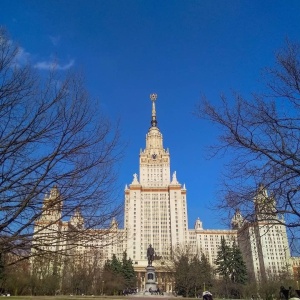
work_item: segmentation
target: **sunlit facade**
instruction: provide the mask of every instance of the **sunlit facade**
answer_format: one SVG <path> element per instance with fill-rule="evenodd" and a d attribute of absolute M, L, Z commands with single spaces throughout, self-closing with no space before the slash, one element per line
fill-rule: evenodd
<path fill-rule="evenodd" d="M 91 249 L 99 248 L 99 260 L 102 264 L 114 254 L 121 258 L 124 251 L 132 259 L 137 276 L 139 289 L 143 289 L 145 285 L 145 268 L 147 264 L 146 254 L 148 246 L 152 245 L 156 253 L 156 259 L 154 263 L 158 276 L 157 281 L 164 290 L 172 292 L 172 280 L 164 267 L 169 261 L 172 249 L 178 247 L 189 247 L 194 254 L 205 254 L 213 267 L 223 237 L 229 246 L 236 242 L 240 247 L 249 272 L 254 279 L 259 280 L 268 275 L 277 274 L 284 271 L 292 272 L 290 264 L 291 260 L 285 226 L 272 221 L 268 222 L 262 217 L 264 212 L 260 210 L 260 203 L 268 198 L 266 189 L 259 187 L 258 196 L 254 201 L 256 209 L 257 219 L 256 223 L 246 223 L 238 210 L 232 220 L 232 229 L 204 229 L 200 219 L 196 219 L 194 228 L 188 229 L 187 191 L 185 186 L 178 181 L 176 171 L 171 174 L 169 149 L 163 147 L 163 136 L 159 129 L 156 113 L 156 94 L 151 94 L 150 98 L 152 102 L 152 109 L 150 127 L 146 135 L 146 145 L 139 155 L 139 174 L 134 174 L 131 184 L 125 186 L 124 227 L 120 228 L 115 220 L 112 220 L 111 227 L 106 235 L 102 235 L 104 230 L 96 229 L 83 232 L 96 237 L 84 243 L 72 248 L 73 253 L 78 253 L 87 257 L 93 255 Z M 78 211 L 69 222 L 56 222 L 46 228 L 53 239 L 56 231 L 58 238 L 72 227 L 84 226 L 84 221 Z M 61 205 L 48 212 L 45 208 L 42 217 L 36 222 L 35 231 L 35 238 L 46 234 L 40 230 L 42 225 L 57 217 L 61 210 Z M 68 244 L 71 240 L 66 239 L 65 243 L 47 243 L 44 247 L 53 247 L 57 244 L 68 251 Z M 57 197 L 57 187 L 45 199 L 45 206 L 51 197 Z"/>
<path fill-rule="evenodd" d="M 139 176 L 134 174 L 132 183 L 125 188 L 125 208 L 124 227 L 127 234 L 127 243 L 126 248 L 128 255 L 132 258 L 136 265 L 141 265 L 146 267 L 147 262 L 146 251 L 150 243 L 154 247 L 156 254 L 167 259 L 170 255 L 171 247 L 181 244 L 187 245 L 189 240 L 188 231 L 188 218 L 187 213 L 186 190 L 178 181 L 176 177 L 176 171 L 170 178 L 170 155 L 168 149 L 163 148 L 163 137 L 157 125 L 155 102 L 156 100 L 156 94 L 151 95 L 152 105 L 152 114 L 151 125 L 146 136 L 146 146 L 144 150 L 141 150 L 139 157 Z"/>

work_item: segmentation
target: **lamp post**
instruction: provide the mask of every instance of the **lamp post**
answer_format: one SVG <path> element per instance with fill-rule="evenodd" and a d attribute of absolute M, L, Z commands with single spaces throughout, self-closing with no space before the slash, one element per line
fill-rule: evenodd
<path fill-rule="evenodd" d="M 104 280 L 102 280 L 102 296 L 104 292 Z"/>

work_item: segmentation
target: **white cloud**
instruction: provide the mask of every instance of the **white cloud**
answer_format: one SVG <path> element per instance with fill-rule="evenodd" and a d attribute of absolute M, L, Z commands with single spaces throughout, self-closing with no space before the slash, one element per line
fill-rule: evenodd
<path fill-rule="evenodd" d="M 57 46 L 59 44 L 61 37 L 59 36 L 49 36 L 49 38 L 54 46 Z"/>
<path fill-rule="evenodd" d="M 74 60 L 70 60 L 69 63 L 62 65 L 56 62 L 52 61 L 45 61 L 39 62 L 34 65 L 34 68 L 41 70 L 60 70 L 64 71 L 70 69 L 74 64 Z"/>
<path fill-rule="evenodd" d="M 33 66 L 35 68 L 41 70 L 53 70 L 64 71 L 69 69 L 75 64 L 75 60 L 74 59 L 70 59 L 68 63 L 64 64 L 59 64 L 56 60 L 36 62 Z M 14 67 L 21 67 L 27 65 L 25 64 L 30 64 L 30 60 L 32 59 L 32 55 L 23 48 L 19 46 L 17 48 L 17 52 L 12 63 L 13 68 Z M 53 43 L 58 43 L 60 38 L 59 36 L 55 37 L 50 37 Z M 8 42 L 13 48 L 14 46 L 14 42 L 10 40 Z M 0 45 L 4 42 L 4 41 L 5 40 L 0 38 Z"/>
<path fill-rule="evenodd" d="M 29 64 L 30 57 L 30 53 L 26 52 L 23 47 L 18 47 L 18 51 L 14 59 L 14 66 L 18 67 L 26 65 L 28 62 Z"/>

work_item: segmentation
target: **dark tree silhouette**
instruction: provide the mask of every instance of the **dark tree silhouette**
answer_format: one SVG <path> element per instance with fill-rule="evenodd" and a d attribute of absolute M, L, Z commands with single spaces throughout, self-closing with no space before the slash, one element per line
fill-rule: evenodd
<path fill-rule="evenodd" d="M 223 196 L 217 207 L 232 212 L 238 207 L 247 221 L 255 221 L 255 212 L 253 200 L 256 194 L 258 185 L 262 183 L 271 194 L 266 196 L 265 203 L 274 207 L 264 214 L 268 221 L 272 220 L 276 223 L 281 223 L 290 228 L 294 228 L 293 234 L 300 225 L 300 113 L 300 45 L 287 41 L 285 47 L 277 53 L 274 67 L 264 69 L 263 81 L 265 84 L 262 92 L 254 93 L 247 99 L 237 92 L 230 99 L 222 95 L 220 106 L 212 105 L 207 99 L 203 99 L 196 108 L 196 113 L 199 117 L 207 119 L 220 128 L 219 141 L 216 145 L 211 147 L 212 155 L 229 153 L 232 159 L 228 164 L 222 187 Z M 284 215 L 285 219 L 277 218 L 277 214 Z"/>
<path fill-rule="evenodd" d="M 17 62 L 19 48 L 11 41 L 6 31 L 1 27 L 0 32 L 0 187 L 0 248 L 3 253 L 11 253 L 18 254 L 19 258 L 30 256 L 30 250 L 34 223 L 40 216 L 42 212 L 42 203 L 45 195 L 56 184 L 60 191 L 60 196 L 52 202 L 53 206 L 62 205 L 62 214 L 56 219 L 52 219 L 53 224 L 73 215 L 76 210 L 80 210 L 85 220 L 84 229 L 108 227 L 110 219 L 122 212 L 114 194 L 115 174 L 114 167 L 119 158 L 122 151 L 117 126 L 114 128 L 100 110 L 96 102 L 91 99 L 84 85 L 81 75 L 69 73 L 65 76 L 54 70 L 45 77 L 38 74 L 29 64 L 22 65 Z M 60 243 L 65 243 L 63 234 Z M 34 247 L 39 248 L 37 240 Z M 72 240 L 80 240 L 75 238 L 75 232 Z M 45 229 L 40 227 L 38 231 Z"/>

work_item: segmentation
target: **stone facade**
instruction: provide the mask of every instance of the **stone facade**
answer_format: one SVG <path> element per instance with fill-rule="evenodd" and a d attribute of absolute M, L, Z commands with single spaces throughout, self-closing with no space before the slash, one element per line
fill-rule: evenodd
<path fill-rule="evenodd" d="M 94 256 L 93 252 L 88 250 L 92 248 L 100 248 L 100 259 L 102 263 L 114 254 L 121 259 L 123 251 L 127 251 L 127 255 L 132 259 L 137 273 L 139 289 L 145 288 L 145 269 L 147 265 L 147 247 L 152 244 L 158 259 L 153 262 L 157 272 L 157 282 L 167 291 L 172 291 L 172 280 L 163 267 L 170 257 L 171 249 L 177 246 L 186 246 L 191 247 L 193 253 L 204 253 L 213 266 L 222 237 L 230 246 L 235 240 L 241 248 L 247 267 L 254 279 L 258 280 L 269 274 L 278 274 L 285 270 L 292 271 L 292 261 L 294 266 L 297 264 L 296 259 L 291 259 L 286 230 L 284 226 L 272 220 L 268 222 L 259 219 L 264 213 L 260 208 L 260 204 L 270 200 L 265 189 L 261 185 L 258 190 L 258 195 L 254 200 L 257 218 L 254 223 L 246 223 L 238 210 L 232 220 L 232 229 L 224 230 L 204 229 L 200 219 L 196 219 L 194 228 L 188 230 L 187 195 L 185 186 L 178 182 L 176 172 L 171 175 L 169 150 L 163 147 L 163 137 L 157 125 L 156 108 L 155 104 L 157 96 L 153 93 L 150 97 L 152 102 L 152 111 L 150 127 L 146 136 L 146 148 L 139 153 L 139 175 L 134 173 L 132 183 L 125 187 L 125 197 L 124 228 L 119 228 L 117 223 L 113 220 L 105 236 L 103 230 L 94 230 L 84 231 L 84 235 L 91 235 L 95 237 L 74 247 L 74 238 L 64 239 L 63 244 L 59 240 L 61 236 L 72 232 L 72 228 L 83 228 L 84 222 L 79 212 L 75 212 L 74 217 L 68 222 L 52 222 L 60 217 L 62 202 L 48 210 L 47 207 L 53 198 L 59 197 L 59 193 L 56 187 L 51 191 L 50 195 L 45 197 L 43 215 L 36 223 L 34 240 L 47 236 L 43 247 L 52 251 L 65 250 L 87 256 Z M 49 225 L 46 229 L 41 230 L 48 221 Z M 37 251 L 34 246 L 32 251 Z"/>

